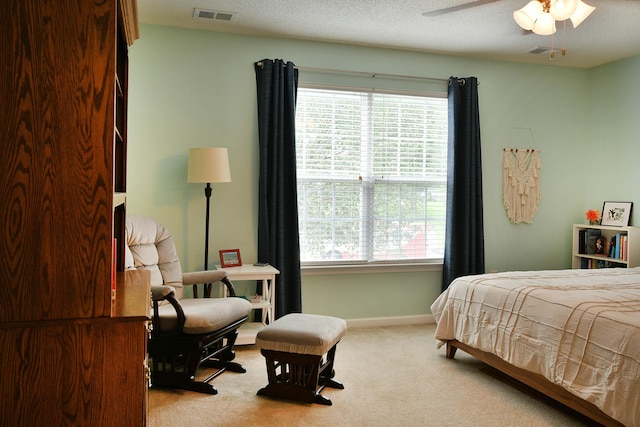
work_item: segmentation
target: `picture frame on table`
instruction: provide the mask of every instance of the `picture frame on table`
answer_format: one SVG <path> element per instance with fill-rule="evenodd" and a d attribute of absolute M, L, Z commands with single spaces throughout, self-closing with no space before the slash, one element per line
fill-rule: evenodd
<path fill-rule="evenodd" d="M 629 225 L 633 202 L 618 202 L 604 201 L 601 219 L 601 225 L 625 227 Z"/>
<path fill-rule="evenodd" d="M 221 266 L 222 268 L 242 266 L 241 255 L 239 249 L 227 249 L 219 251 Z"/>

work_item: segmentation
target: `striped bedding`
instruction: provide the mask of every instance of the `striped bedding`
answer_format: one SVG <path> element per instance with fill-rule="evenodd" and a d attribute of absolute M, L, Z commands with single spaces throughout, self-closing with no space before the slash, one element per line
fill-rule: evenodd
<path fill-rule="evenodd" d="M 627 426 L 640 426 L 640 267 L 627 269 L 555 270 L 528 272 L 510 272 L 460 277 L 430 306 L 437 323 L 436 337 L 439 341 L 454 339 L 478 349 L 494 354 L 513 365 L 542 375 L 577 396 L 594 404 L 609 416 Z"/>

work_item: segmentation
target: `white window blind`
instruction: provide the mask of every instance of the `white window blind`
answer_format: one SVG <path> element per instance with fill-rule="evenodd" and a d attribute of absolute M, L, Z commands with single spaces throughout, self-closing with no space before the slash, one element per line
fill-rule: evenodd
<path fill-rule="evenodd" d="M 297 177 L 300 230 L 301 260 L 305 263 L 326 262 L 339 263 L 390 261 L 442 258 L 444 245 L 447 147 L 447 96 L 422 96 L 299 87 L 296 114 Z"/>

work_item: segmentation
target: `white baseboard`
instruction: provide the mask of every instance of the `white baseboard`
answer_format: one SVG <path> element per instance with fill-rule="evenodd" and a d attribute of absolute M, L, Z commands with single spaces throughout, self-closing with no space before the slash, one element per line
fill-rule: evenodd
<path fill-rule="evenodd" d="M 392 326 L 436 323 L 432 314 L 423 314 L 421 315 L 391 317 L 366 318 L 352 319 L 347 319 L 347 327 L 350 328 L 369 327 Z"/>

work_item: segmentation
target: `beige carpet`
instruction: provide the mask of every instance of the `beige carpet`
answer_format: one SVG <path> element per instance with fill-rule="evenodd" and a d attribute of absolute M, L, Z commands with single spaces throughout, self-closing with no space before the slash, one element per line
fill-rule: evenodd
<path fill-rule="evenodd" d="M 247 367 L 246 374 L 224 373 L 213 381 L 219 395 L 205 395 L 187 391 L 151 389 L 150 394 L 150 427 L 172 426 L 397 426 L 585 426 L 585 420 L 574 413 L 541 397 L 528 389 L 519 386 L 463 352 L 458 350 L 455 360 L 446 360 L 443 349 L 437 350 L 433 337 L 434 325 L 411 325 L 380 328 L 352 328 L 338 345 L 335 365 L 336 379 L 345 385 L 345 390 L 327 389 L 322 393 L 333 401 L 332 406 L 281 401 L 256 395 L 256 391 L 267 384 L 265 361 L 254 346 L 238 346 L 236 360 Z"/>

